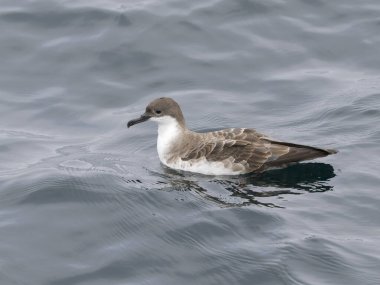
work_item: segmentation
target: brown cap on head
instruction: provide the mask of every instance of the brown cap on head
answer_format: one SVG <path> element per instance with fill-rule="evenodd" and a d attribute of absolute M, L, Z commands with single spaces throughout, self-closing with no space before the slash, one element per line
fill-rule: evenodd
<path fill-rule="evenodd" d="M 185 127 L 185 121 L 180 107 L 176 101 L 171 98 L 167 97 L 163 97 L 154 100 L 147 106 L 144 114 L 139 118 L 128 122 L 128 127 L 129 127 L 135 124 L 143 122 L 153 117 L 157 117 L 170 116 L 176 119 L 181 127 Z"/>

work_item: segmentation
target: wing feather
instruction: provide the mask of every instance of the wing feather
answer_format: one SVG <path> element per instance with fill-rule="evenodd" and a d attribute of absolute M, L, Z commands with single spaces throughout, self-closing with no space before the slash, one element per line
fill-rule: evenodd
<path fill-rule="evenodd" d="M 204 158 L 208 161 L 214 162 L 217 161 L 225 161 L 238 167 L 244 167 L 246 172 L 259 171 L 263 171 L 269 168 L 280 167 L 296 162 L 312 159 L 325 156 L 335 152 L 332 150 L 328 150 L 302 145 L 295 144 L 272 140 L 252 129 L 227 129 L 214 132 L 202 134 L 203 136 L 199 144 L 190 151 L 182 154 L 181 159 L 185 161 Z"/>
<path fill-rule="evenodd" d="M 203 140 L 203 144 L 199 145 L 195 149 L 181 156 L 183 161 L 194 160 L 204 158 L 209 161 L 225 161 L 227 160 L 232 163 L 244 165 L 250 172 L 260 168 L 268 159 L 271 155 L 270 149 L 260 140 L 261 135 L 255 131 L 250 129 L 228 129 L 226 130 L 209 133 L 207 137 Z"/>

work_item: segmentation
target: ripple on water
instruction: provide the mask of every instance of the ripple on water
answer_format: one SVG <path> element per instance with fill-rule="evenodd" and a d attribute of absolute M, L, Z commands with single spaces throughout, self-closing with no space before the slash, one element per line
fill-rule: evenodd
<path fill-rule="evenodd" d="M 92 168 L 93 166 L 92 164 L 81 160 L 69 160 L 62 162 L 59 166 L 66 168 L 70 168 L 80 170 L 87 170 Z"/>
<path fill-rule="evenodd" d="M 4 0 L 0 8 L 0 76 L 0 248 L 1 284 L 235 284 L 379 284 L 379 240 L 378 157 L 380 141 L 379 115 L 379 5 L 373 0 L 326 1 L 322 0 L 283 1 L 175 0 L 136 0 L 18 1 Z M 156 126 L 149 123 L 127 130 L 125 122 L 140 115 L 149 101 L 160 96 L 174 97 L 182 106 L 190 128 L 198 130 L 232 127 L 253 127 L 275 138 L 338 149 L 337 155 L 275 171 L 238 177 L 210 177 L 168 170 L 159 163 L 156 151 Z"/>
<path fill-rule="evenodd" d="M 341 284 L 348 283 L 353 284 L 362 282 L 359 280 L 365 280 L 366 284 L 377 284 L 380 280 L 379 276 L 373 272 L 374 264 L 378 263 L 378 256 L 375 254 L 365 253 L 357 250 L 360 248 L 366 249 L 370 244 L 348 239 L 344 240 L 340 240 L 316 236 L 311 236 L 302 240 L 290 241 L 282 246 L 281 251 L 285 262 L 281 274 L 295 284 L 304 284 L 311 280 L 316 284 L 321 283 Z"/>

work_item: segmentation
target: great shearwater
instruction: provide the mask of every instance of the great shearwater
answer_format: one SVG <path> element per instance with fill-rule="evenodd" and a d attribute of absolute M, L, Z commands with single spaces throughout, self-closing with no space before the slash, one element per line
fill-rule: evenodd
<path fill-rule="evenodd" d="M 128 122 L 128 128 L 136 124 L 150 120 L 158 123 L 157 149 L 160 161 L 165 165 L 173 169 L 194 172 L 209 175 L 236 175 L 254 172 L 261 172 L 270 169 L 283 167 L 294 163 L 326 156 L 337 152 L 331 149 L 326 149 L 280 141 L 274 140 L 252 129 L 244 128 L 233 128 L 210 132 L 200 133 L 187 129 L 182 111 L 177 102 L 170 98 L 164 97 L 153 100 L 146 108 L 145 113 L 138 118 Z"/>

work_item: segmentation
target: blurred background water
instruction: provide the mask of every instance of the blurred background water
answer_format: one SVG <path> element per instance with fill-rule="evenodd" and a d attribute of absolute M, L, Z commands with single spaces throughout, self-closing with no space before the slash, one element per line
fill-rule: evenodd
<path fill-rule="evenodd" d="M 274 0 L 211 0 L 207 1 L 163 0 L 76 0 L 0 0 L 0 284 L 251 284 L 380 284 L 380 161 L 380 1 Z M 280 140 L 339 149 L 338 155 L 266 173 L 237 177 L 210 177 L 172 171 L 160 165 L 156 152 L 156 126 L 149 122 L 127 130 L 126 122 L 142 113 L 147 103 L 158 96 L 171 96 L 181 104 L 189 127 L 198 131 L 231 127 L 251 127 Z"/>

